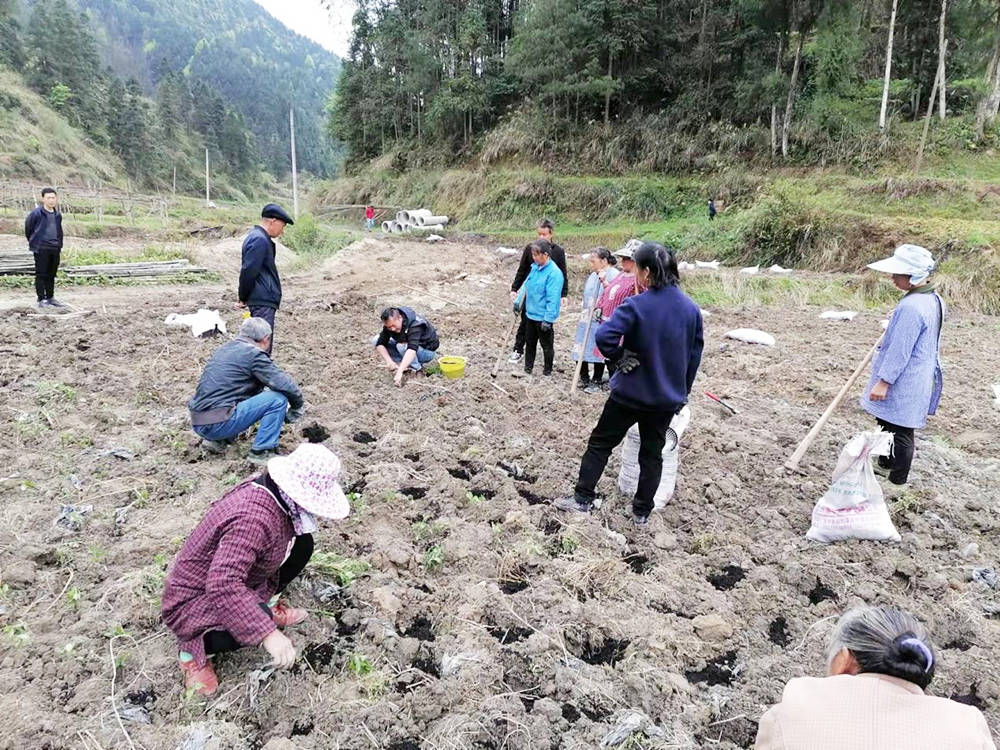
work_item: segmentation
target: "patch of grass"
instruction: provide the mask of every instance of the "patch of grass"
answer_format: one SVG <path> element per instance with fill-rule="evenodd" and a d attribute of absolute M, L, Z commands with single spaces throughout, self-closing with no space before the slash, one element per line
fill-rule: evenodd
<path fill-rule="evenodd" d="M 415 540 L 419 542 L 440 536 L 445 532 L 447 527 L 442 523 L 438 521 L 429 522 L 426 520 L 421 520 L 413 523 L 411 527 Z"/>
<path fill-rule="evenodd" d="M 35 398 L 36 402 L 42 405 L 46 405 L 62 403 L 74 403 L 77 399 L 78 395 L 76 389 L 71 386 L 55 381 L 39 380 L 35 385 Z"/>
<path fill-rule="evenodd" d="M 366 506 L 365 499 L 362 493 L 356 492 L 349 492 L 346 496 L 354 513 L 359 514 L 364 510 Z"/>
<path fill-rule="evenodd" d="M 428 573 L 432 573 L 438 571 L 443 568 L 445 560 L 444 548 L 439 544 L 431 546 L 424 554 L 421 563 L 424 569 Z"/>
<path fill-rule="evenodd" d="M 465 500 L 468 505 L 475 506 L 482 505 L 487 500 L 483 495 L 476 494 L 471 491 L 465 491 Z"/>
<path fill-rule="evenodd" d="M 4 637 L 11 645 L 16 647 L 26 645 L 30 639 L 30 632 L 25 622 L 20 622 L 13 623 L 3 626 L 2 631 Z"/>
<path fill-rule="evenodd" d="M 318 552 L 313 555 L 308 565 L 319 574 L 328 577 L 334 578 L 341 587 L 347 587 L 370 569 L 370 565 L 366 561 L 343 557 L 335 553 L 325 552 Z"/>

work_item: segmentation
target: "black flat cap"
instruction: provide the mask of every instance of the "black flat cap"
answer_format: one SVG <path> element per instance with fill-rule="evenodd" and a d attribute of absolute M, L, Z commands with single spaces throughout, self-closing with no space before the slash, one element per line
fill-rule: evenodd
<path fill-rule="evenodd" d="M 278 205 L 273 203 L 271 203 L 264 206 L 261 213 L 261 218 L 271 218 L 280 220 L 289 225 L 293 225 L 294 221 L 288 213 Z"/>

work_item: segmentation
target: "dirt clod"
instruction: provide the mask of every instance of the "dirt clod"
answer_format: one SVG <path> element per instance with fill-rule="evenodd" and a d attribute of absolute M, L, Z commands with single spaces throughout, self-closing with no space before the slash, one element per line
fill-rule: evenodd
<path fill-rule="evenodd" d="M 428 618 L 423 615 L 419 615 L 414 620 L 410 626 L 404 631 L 403 636 L 410 638 L 415 638 L 422 641 L 431 642 L 435 640 L 435 635 L 432 624 Z"/>
<path fill-rule="evenodd" d="M 471 476 L 468 471 L 463 468 L 459 467 L 451 467 L 447 469 L 447 470 L 450 475 L 455 478 L 460 480 L 467 481 L 471 479 Z"/>
<path fill-rule="evenodd" d="M 788 630 L 786 618 L 783 616 L 777 616 L 770 624 L 768 630 L 768 636 L 770 641 L 774 644 L 783 647 L 787 646 L 790 641 L 790 635 Z"/>
<path fill-rule="evenodd" d="M 407 496 L 413 499 L 419 500 L 426 496 L 428 489 L 424 487 L 404 487 L 399 489 L 400 494 Z"/>
<path fill-rule="evenodd" d="M 580 654 L 580 658 L 589 664 L 596 665 L 604 664 L 614 667 L 622 658 L 630 643 L 630 640 L 621 640 L 608 637 L 601 641 L 588 643 Z"/>
<path fill-rule="evenodd" d="M 302 657 L 309 665 L 312 669 L 317 670 L 328 666 L 338 650 L 336 643 L 331 641 L 322 643 L 310 644 L 305 647 L 302 653 Z"/>
<path fill-rule="evenodd" d="M 810 603 L 814 605 L 827 600 L 837 600 L 838 597 L 835 591 L 827 586 L 817 577 L 815 585 L 808 595 Z"/>
<path fill-rule="evenodd" d="M 512 627 L 492 627 L 488 628 L 488 632 L 503 645 L 521 641 L 527 639 L 534 631 L 529 628 L 514 626 Z"/>
<path fill-rule="evenodd" d="M 376 442 L 377 438 L 367 431 L 356 431 L 352 436 L 352 440 L 357 443 L 366 444 Z"/>
<path fill-rule="evenodd" d="M 533 505 L 548 504 L 550 500 L 520 486 L 517 491 L 519 495 L 527 501 L 528 505 Z"/>
<path fill-rule="evenodd" d="M 640 553 L 633 553 L 623 556 L 623 561 L 630 567 L 632 571 L 638 575 L 642 575 L 653 567 L 647 555 Z"/>
<path fill-rule="evenodd" d="M 736 663 L 737 653 L 734 649 L 707 661 L 704 668 L 697 670 L 689 670 L 684 673 L 690 683 L 706 683 L 711 686 L 716 685 L 731 685 L 736 676 Z"/>
<path fill-rule="evenodd" d="M 303 437 L 310 443 L 321 443 L 328 439 L 331 434 L 327 428 L 317 422 L 313 423 L 303 428 L 302 433 Z"/>
<path fill-rule="evenodd" d="M 743 568 L 737 565 L 726 565 L 719 573 L 711 574 L 706 578 L 717 590 L 724 591 L 730 590 L 745 577 L 745 572 Z"/>
<path fill-rule="evenodd" d="M 986 703 L 978 694 L 978 685 L 975 683 L 971 685 L 967 694 L 951 694 L 950 699 L 963 704 L 972 706 L 982 711 L 986 709 Z"/>

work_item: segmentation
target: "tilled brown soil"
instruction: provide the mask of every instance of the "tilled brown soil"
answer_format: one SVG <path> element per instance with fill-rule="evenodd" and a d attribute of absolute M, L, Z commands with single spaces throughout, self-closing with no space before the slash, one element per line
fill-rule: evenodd
<path fill-rule="evenodd" d="M 955 314 L 943 335 L 946 399 L 920 439 L 911 489 L 889 493 L 902 544 L 858 542 L 821 546 L 805 541 L 812 505 L 824 490 L 842 443 L 870 422 L 852 399 L 839 410 L 803 462 L 803 475 L 787 473 L 781 464 L 876 337 L 884 311 L 865 311 L 851 324 L 818 320 L 819 308 L 710 309 L 703 366 L 692 399 L 693 421 L 682 442 L 677 495 L 647 529 L 636 531 L 614 486 L 615 457 L 602 484 L 605 506 L 590 518 L 566 518 L 547 503 L 571 488 L 581 453 L 604 397 L 567 394 L 572 321 L 557 324 L 558 373 L 550 379 L 488 378 L 509 316 L 506 293 L 514 262 L 478 247 L 367 240 L 313 272 L 289 277 L 276 331 L 275 359 L 304 385 L 307 419 L 286 431 L 281 444 L 291 450 L 314 421 L 332 433 L 326 444 L 343 458 L 356 511 L 319 533 L 317 550 L 367 562 L 371 569 L 345 586 L 314 568 L 291 588 L 291 600 L 314 615 L 289 633 L 302 655 L 293 671 L 272 674 L 256 648 L 217 659 L 222 688 L 208 703 L 183 694 L 172 639 L 157 620 L 165 566 L 210 502 L 249 473 L 245 439 L 222 457 L 202 457 L 184 410 L 206 356 L 219 344 L 161 324 L 168 312 L 218 306 L 235 327 L 232 285 L 78 290 L 66 297 L 96 313 L 70 320 L 42 319 L 8 308 L 0 321 L 0 384 L 5 390 L 0 435 L 0 712 L 7 717 L 1 748 L 454 748 L 596 748 L 631 711 L 646 717 L 624 747 L 751 748 L 758 718 L 792 676 L 822 673 L 824 638 L 839 612 L 858 603 L 886 603 L 906 608 L 928 621 L 941 661 L 932 692 L 980 705 L 998 730 L 998 593 L 969 579 L 973 568 L 997 565 L 998 419 L 988 388 L 1000 378 L 997 319 Z M 416 378 L 397 390 L 368 350 L 380 307 L 390 302 L 414 304 L 438 325 L 444 353 L 469 357 L 467 378 Z M 741 325 L 766 329 L 779 339 L 772 349 L 726 341 L 721 334 Z M 731 417 L 700 394 L 716 392 L 740 411 Z M 94 508 L 55 524 L 62 505 Z"/>

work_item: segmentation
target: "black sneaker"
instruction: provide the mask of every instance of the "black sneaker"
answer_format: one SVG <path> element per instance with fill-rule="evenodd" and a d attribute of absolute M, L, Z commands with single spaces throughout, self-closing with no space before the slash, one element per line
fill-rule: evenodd
<path fill-rule="evenodd" d="M 578 383 L 577 387 L 584 390 L 591 386 L 592 382 L 590 379 L 583 379 L 581 378 Z"/>
<path fill-rule="evenodd" d="M 203 438 L 200 447 L 206 452 L 214 454 L 221 454 L 225 452 L 228 443 L 221 441 L 215 441 Z"/>
<path fill-rule="evenodd" d="M 275 449 L 255 450 L 251 449 L 247 456 L 247 461 L 252 464 L 263 466 L 267 464 L 270 459 L 279 455 L 278 451 Z"/>
<path fill-rule="evenodd" d="M 569 512 L 590 513 L 592 504 L 579 501 L 575 496 L 570 496 L 556 499 L 553 504 L 557 509 Z"/>
<path fill-rule="evenodd" d="M 634 513 L 632 518 L 633 524 L 637 527 L 645 527 L 648 523 L 649 519 L 649 515 L 641 515 Z"/>
<path fill-rule="evenodd" d="M 888 479 L 891 469 L 887 467 L 883 466 L 876 460 L 873 465 L 873 470 L 875 474 L 883 477 Z"/>

